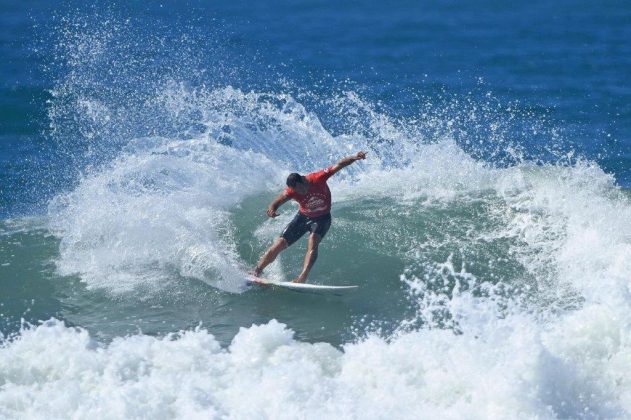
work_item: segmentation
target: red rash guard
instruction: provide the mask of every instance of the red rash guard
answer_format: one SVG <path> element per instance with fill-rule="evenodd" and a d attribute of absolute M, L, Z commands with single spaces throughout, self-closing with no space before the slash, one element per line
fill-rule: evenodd
<path fill-rule="evenodd" d="M 303 195 L 288 187 L 285 188 L 286 195 L 299 203 L 300 207 L 299 212 L 310 218 L 321 216 L 329 213 L 331 209 L 331 194 L 326 182 L 333 174 L 332 170 L 333 165 L 325 169 L 305 175 L 310 184 L 307 193 Z"/>

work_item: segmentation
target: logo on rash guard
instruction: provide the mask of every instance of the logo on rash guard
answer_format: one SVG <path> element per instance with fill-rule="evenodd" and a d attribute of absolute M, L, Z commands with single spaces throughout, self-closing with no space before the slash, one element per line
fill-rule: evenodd
<path fill-rule="evenodd" d="M 324 195 L 320 194 L 314 194 L 309 197 L 304 207 L 311 212 L 315 212 L 327 209 L 326 200 Z"/>

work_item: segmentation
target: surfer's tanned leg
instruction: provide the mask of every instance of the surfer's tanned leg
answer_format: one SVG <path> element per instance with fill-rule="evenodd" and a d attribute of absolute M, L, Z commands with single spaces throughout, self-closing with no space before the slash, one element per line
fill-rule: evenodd
<path fill-rule="evenodd" d="M 314 264 L 317 259 L 318 253 L 318 247 L 321 240 L 321 236 L 316 233 L 311 233 L 309 236 L 307 252 L 306 252 L 304 260 L 303 269 L 300 275 L 292 282 L 299 283 L 304 283 L 308 276 L 310 270 Z"/>
<path fill-rule="evenodd" d="M 264 268 L 275 260 L 279 253 L 288 247 L 288 242 L 282 237 L 278 237 L 275 241 L 272 246 L 268 249 L 258 262 L 257 266 L 254 271 L 254 275 L 258 277 L 262 272 Z"/>

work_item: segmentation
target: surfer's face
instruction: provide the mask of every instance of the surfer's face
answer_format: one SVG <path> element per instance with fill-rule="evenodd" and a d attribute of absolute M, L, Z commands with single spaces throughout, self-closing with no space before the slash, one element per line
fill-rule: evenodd
<path fill-rule="evenodd" d="M 297 183 L 296 184 L 294 188 L 297 193 L 302 194 L 306 194 L 308 190 L 308 181 L 304 178 L 306 177 L 302 177 L 301 182 Z"/>

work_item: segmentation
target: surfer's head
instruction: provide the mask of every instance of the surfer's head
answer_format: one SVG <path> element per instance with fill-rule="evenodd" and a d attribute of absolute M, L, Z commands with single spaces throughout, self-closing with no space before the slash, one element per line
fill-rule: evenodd
<path fill-rule="evenodd" d="M 287 178 L 286 182 L 287 186 L 301 194 L 305 194 L 308 188 L 308 184 L 305 178 L 297 173 L 291 173 Z"/>

